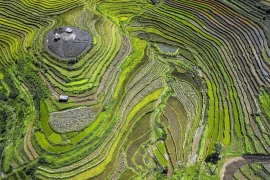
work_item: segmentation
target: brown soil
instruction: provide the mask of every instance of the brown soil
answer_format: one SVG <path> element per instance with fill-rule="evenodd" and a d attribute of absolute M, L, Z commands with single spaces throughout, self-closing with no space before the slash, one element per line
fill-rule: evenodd
<path fill-rule="evenodd" d="M 39 156 L 35 150 L 31 142 L 31 133 L 34 122 L 34 118 L 33 118 L 29 125 L 26 133 L 24 139 L 24 149 L 27 155 L 31 161 L 39 157 Z"/>

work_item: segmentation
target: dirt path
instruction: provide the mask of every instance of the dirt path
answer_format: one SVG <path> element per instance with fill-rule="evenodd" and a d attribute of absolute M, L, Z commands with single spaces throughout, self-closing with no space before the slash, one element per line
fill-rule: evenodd
<path fill-rule="evenodd" d="M 32 128 L 34 123 L 34 119 L 33 118 L 29 125 L 27 129 L 27 131 L 24 138 L 24 149 L 27 155 L 31 161 L 39 157 L 39 156 L 35 150 L 31 142 L 31 136 Z"/>
<path fill-rule="evenodd" d="M 166 153 L 164 156 L 166 160 L 168 165 L 168 169 L 167 176 L 169 178 L 171 178 L 173 173 L 173 169 L 170 159 L 169 160 L 169 155 Z"/>
<path fill-rule="evenodd" d="M 220 172 L 220 180 L 229 180 L 233 179 L 233 176 L 238 169 L 247 164 L 256 163 L 263 163 L 270 164 L 270 155 L 244 155 L 241 157 L 235 157 L 227 160 L 224 164 Z"/>
<path fill-rule="evenodd" d="M 31 110 L 33 114 L 32 117 L 32 119 L 29 124 L 27 128 L 27 130 L 24 137 L 24 150 L 30 160 L 32 161 L 38 157 L 38 155 L 32 145 L 31 141 L 31 137 L 32 127 L 34 123 L 35 117 L 34 113 L 35 109 L 32 99 L 29 94 L 30 91 L 29 90 L 26 85 L 22 83 L 21 86 L 22 90 L 25 94 L 29 100 L 30 105 L 28 106 L 32 107 Z"/>
<path fill-rule="evenodd" d="M 25 135 L 24 138 L 24 150 L 30 160 L 33 161 L 34 159 L 33 155 L 31 153 L 28 148 L 27 143 L 27 142 L 29 131 L 31 128 L 29 128 L 31 126 L 32 122 L 31 121 L 30 125 L 29 125 Z"/>

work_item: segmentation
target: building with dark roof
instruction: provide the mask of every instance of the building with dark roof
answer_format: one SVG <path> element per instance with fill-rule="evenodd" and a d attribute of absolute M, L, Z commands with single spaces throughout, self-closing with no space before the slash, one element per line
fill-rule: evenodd
<path fill-rule="evenodd" d="M 56 41 L 60 40 L 61 36 L 60 34 L 56 33 L 54 35 L 54 40 Z"/>

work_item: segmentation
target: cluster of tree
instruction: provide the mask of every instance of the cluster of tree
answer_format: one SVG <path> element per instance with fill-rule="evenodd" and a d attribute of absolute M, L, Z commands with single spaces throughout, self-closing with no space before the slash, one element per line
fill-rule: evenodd
<path fill-rule="evenodd" d="M 40 99 L 46 97 L 48 93 L 41 79 L 38 75 L 37 71 L 33 65 L 31 56 L 25 55 L 17 61 L 16 66 L 9 69 L 4 72 L 4 79 L 0 80 L 0 140 L 0 172 L 2 168 L 2 173 L 10 173 L 12 169 L 11 163 L 14 157 L 14 148 L 21 142 L 21 138 L 23 138 L 23 133 L 25 113 L 29 107 L 27 102 L 20 93 L 18 84 L 16 84 L 14 79 L 18 79 L 28 88 L 36 106 L 38 109 Z M 34 172 L 34 168 L 29 168 L 26 173 L 27 176 L 33 176 Z M 16 77 L 13 77 L 12 73 L 14 73 Z"/>
<path fill-rule="evenodd" d="M 9 138 L 7 134 L 9 133 L 13 125 L 14 120 L 17 116 L 16 111 L 16 105 L 18 108 L 23 107 L 19 105 L 20 101 L 18 101 L 19 91 L 14 83 L 13 79 L 7 71 L 4 71 L 4 79 L 0 80 L 0 131 L 0 155 L 2 155 L 3 155 L 3 152 L 6 147 L 8 139 Z M 2 156 L 1 157 L 3 160 Z"/>
<path fill-rule="evenodd" d="M 221 158 L 221 151 L 222 147 L 221 143 L 216 142 L 214 145 L 214 152 L 208 155 L 205 161 L 207 162 L 205 163 L 217 164 L 217 163 Z"/>
<path fill-rule="evenodd" d="M 42 98 L 46 98 L 48 94 L 45 86 L 40 77 L 38 74 L 37 70 L 32 66 L 32 58 L 28 55 L 23 55 L 25 56 L 21 57 L 17 65 L 16 72 L 15 72 L 17 77 L 22 80 L 22 81 L 28 88 L 32 95 L 36 107 L 39 107 L 39 103 Z"/>
<path fill-rule="evenodd" d="M 1 168 L 3 173 L 10 173 L 12 170 L 12 166 L 11 164 L 14 158 L 14 149 L 18 144 L 18 143 L 22 142 L 21 139 L 23 136 L 24 120 L 25 116 L 24 112 L 27 112 L 27 109 L 28 105 L 26 101 L 18 96 L 15 100 L 8 97 L 7 96 L 7 101 L 0 101 L 0 160 L 1 158 L 0 166 L 0 170 L 1 172 Z"/>
<path fill-rule="evenodd" d="M 2 87 L 0 90 L 0 101 L 7 101 L 8 99 L 7 95 L 6 94 L 7 92 L 3 85 L 1 81 L 0 82 L 0 87 Z"/>
<path fill-rule="evenodd" d="M 2 89 L 0 89 L 0 100 L 5 101 L 9 100 L 8 99 L 8 98 L 15 99 L 16 99 L 16 98 L 19 94 L 19 92 L 15 85 L 13 80 L 9 74 L 7 73 L 9 72 L 4 72 L 4 77 L 6 77 L 2 80 L 1 80 L 0 84 L 2 87 Z M 2 82 L 4 82 L 8 87 L 10 91 L 7 95 L 7 91 L 4 86 Z"/>
<path fill-rule="evenodd" d="M 10 119 L 10 118 L 12 115 L 8 109 L 7 108 L 5 104 L 4 106 L 4 103 L 0 101 L 0 140 L 1 138 L 0 145 L 0 153 L 1 155 L 5 147 L 5 145 L 6 137 L 5 139 L 7 129 L 6 128 L 7 123 Z"/>

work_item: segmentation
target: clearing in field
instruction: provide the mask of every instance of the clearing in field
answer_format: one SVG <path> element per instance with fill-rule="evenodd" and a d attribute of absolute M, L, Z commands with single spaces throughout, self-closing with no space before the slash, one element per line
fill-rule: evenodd
<path fill-rule="evenodd" d="M 45 37 L 45 49 L 46 49 L 48 53 L 58 58 L 66 60 L 69 59 L 76 58 L 81 54 L 89 49 L 92 41 L 92 37 L 88 32 L 83 30 L 76 27 L 61 26 L 49 31 Z"/>

